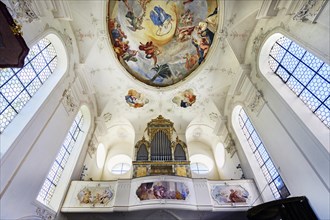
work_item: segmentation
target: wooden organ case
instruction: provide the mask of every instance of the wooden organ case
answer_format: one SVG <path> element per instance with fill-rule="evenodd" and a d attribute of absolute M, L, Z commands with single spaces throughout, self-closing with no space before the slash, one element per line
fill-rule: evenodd
<path fill-rule="evenodd" d="M 147 133 L 147 139 L 144 135 L 135 145 L 135 161 L 133 161 L 133 178 L 155 175 L 171 175 L 187 177 L 191 177 L 190 164 L 188 157 L 187 147 L 186 144 L 173 134 L 175 130 L 171 121 L 160 115 L 155 119 L 152 119 L 147 125 L 146 131 Z"/>

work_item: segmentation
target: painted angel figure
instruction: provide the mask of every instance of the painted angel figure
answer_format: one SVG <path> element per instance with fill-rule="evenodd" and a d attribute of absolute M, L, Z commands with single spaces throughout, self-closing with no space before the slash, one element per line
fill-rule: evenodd
<path fill-rule="evenodd" d="M 159 6 L 155 6 L 153 10 L 151 11 L 150 12 L 150 18 L 155 26 L 158 26 L 158 29 L 156 33 L 158 35 L 164 35 L 168 33 L 171 30 L 172 26 L 172 16 L 164 11 L 164 9 Z M 162 30 L 162 28 L 164 29 L 166 30 Z"/>

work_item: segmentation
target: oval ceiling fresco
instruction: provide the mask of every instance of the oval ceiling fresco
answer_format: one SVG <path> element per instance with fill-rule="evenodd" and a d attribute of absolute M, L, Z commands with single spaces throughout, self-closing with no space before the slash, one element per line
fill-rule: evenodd
<path fill-rule="evenodd" d="M 109 0 L 108 9 L 108 29 L 113 49 L 119 61 L 132 76 L 146 84 L 157 87 L 164 87 L 172 85 L 182 80 L 191 74 L 198 66 L 204 62 L 212 44 L 214 36 L 218 26 L 218 6 L 216 0 L 121 0 L 117 1 Z"/>

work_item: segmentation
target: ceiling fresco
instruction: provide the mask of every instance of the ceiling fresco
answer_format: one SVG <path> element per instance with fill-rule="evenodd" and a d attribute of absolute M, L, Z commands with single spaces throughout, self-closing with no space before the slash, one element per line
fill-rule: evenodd
<path fill-rule="evenodd" d="M 117 1 L 109 0 L 108 9 L 108 29 L 113 49 L 119 61 L 126 70 L 135 78 L 148 85 L 156 87 L 164 87 L 176 84 L 184 79 L 188 76 L 205 61 L 213 42 L 214 35 L 218 27 L 218 5 L 216 0 L 125 0 Z"/>
<path fill-rule="evenodd" d="M 146 104 L 150 102 L 149 101 L 145 96 L 144 94 L 140 93 L 133 89 L 129 89 L 131 90 L 128 90 L 127 95 L 125 95 L 125 99 L 127 104 L 131 107 L 138 108 L 142 107 Z"/>

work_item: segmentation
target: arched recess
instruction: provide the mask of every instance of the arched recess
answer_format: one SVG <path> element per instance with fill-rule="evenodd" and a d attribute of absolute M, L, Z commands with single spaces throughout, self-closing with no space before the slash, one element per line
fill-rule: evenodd
<path fill-rule="evenodd" d="M 275 74 L 271 67 L 269 63 L 269 56 L 272 49 L 278 40 L 284 36 L 293 41 L 292 45 L 293 44 L 297 45 L 306 50 L 306 54 L 309 53 L 317 57 L 321 57 L 322 62 L 327 61 L 322 56 L 306 44 L 303 42 L 298 40 L 294 37 L 280 30 L 277 32 L 272 32 L 264 42 L 259 53 L 258 60 L 258 68 L 262 75 L 266 80 L 279 95 L 299 119 L 299 127 L 306 129 L 313 134 L 328 152 L 330 152 L 329 139 L 329 128 L 314 114 L 304 102 L 297 94 L 287 86 L 279 76 Z M 298 65 L 294 68 L 298 68 L 301 63 L 299 59 Z M 330 100 L 328 96 L 328 103 Z M 326 65 L 330 64 L 324 63 Z M 329 111 L 327 114 L 329 115 Z M 328 72 L 329 74 L 329 67 Z"/>
<path fill-rule="evenodd" d="M 35 93 L 13 120 L 12 120 L 1 134 L 2 137 L 0 154 L 2 158 L 11 146 L 15 146 L 18 144 L 14 144 L 15 140 L 18 140 L 20 135 L 29 127 L 34 123 L 36 123 L 34 119 L 38 113 L 40 113 L 46 109 L 41 107 L 44 104 L 51 93 L 61 80 L 64 75 L 67 71 L 69 62 L 67 52 L 64 44 L 60 36 L 53 30 L 49 30 L 41 35 L 36 41 L 34 45 L 44 38 L 50 41 L 54 48 L 56 52 L 57 60 L 57 64 L 53 72 L 39 89 Z M 41 127 L 42 125 L 39 120 L 37 127 Z M 36 52 L 30 51 L 29 55 Z"/>

